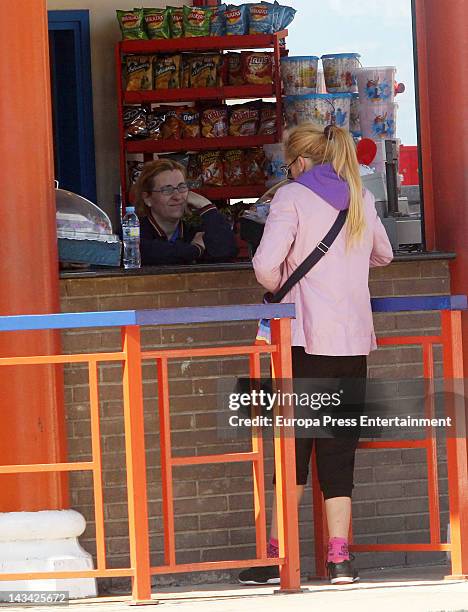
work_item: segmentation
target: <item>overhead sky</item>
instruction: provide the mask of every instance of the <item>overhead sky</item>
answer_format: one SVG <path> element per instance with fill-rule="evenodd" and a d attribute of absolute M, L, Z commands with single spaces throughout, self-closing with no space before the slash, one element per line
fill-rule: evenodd
<path fill-rule="evenodd" d="M 279 0 L 280 4 L 291 6 L 297 10 L 295 18 L 288 28 L 289 32 L 287 45 L 291 55 L 315 55 L 320 56 L 327 53 L 352 52 L 360 53 L 363 66 L 397 66 L 397 80 L 406 84 L 406 92 L 397 96 L 398 107 L 397 124 L 397 135 L 405 145 L 416 145 L 416 115 L 415 108 L 411 10 L 411 0 Z M 244 4 L 246 0 L 224 0 L 232 4 Z"/>

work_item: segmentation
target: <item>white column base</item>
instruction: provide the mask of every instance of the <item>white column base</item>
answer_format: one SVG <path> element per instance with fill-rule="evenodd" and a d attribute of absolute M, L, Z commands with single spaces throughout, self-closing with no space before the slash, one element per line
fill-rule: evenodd
<path fill-rule="evenodd" d="M 84 550 L 78 542 L 78 537 L 85 531 L 86 521 L 81 514 L 73 510 L 50 511 L 0 513 L 0 579 L 2 573 L 20 573 L 55 571 L 79 571 L 94 569 L 92 556 Z M 71 578 L 69 579 L 29 579 L 13 581 L 0 580 L 0 601 L 8 600 L 8 591 L 68 591 L 71 598 L 97 597 L 96 579 L 92 578 Z"/>

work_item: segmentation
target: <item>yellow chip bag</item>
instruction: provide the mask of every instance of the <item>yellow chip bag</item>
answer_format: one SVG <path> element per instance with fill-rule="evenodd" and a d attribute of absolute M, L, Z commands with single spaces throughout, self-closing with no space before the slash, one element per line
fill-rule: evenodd
<path fill-rule="evenodd" d="M 152 76 L 152 62 L 150 56 L 135 56 L 126 56 L 126 72 L 127 76 L 126 87 L 126 91 L 151 90 L 153 77 Z"/>

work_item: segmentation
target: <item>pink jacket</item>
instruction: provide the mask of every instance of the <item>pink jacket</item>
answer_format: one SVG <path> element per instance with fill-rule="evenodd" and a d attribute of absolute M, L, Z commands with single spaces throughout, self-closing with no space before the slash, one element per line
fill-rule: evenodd
<path fill-rule="evenodd" d="M 376 344 L 368 285 L 369 267 L 386 265 L 393 260 L 393 252 L 385 230 L 376 212 L 373 195 L 365 189 L 364 206 L 367 225 L 362 243 L 346 251 L 346 226 L 340 233 L 328 252 L 292 289 L 282 301 L 296 305 L 296 319 L 292 321 L 292 346 L 303 346 L 308 354 L 344 356 L 365 355 L 376 348 Z M 269 291 L 275 292 L 326 235 L 339 213 L 330 204 L 303 185 L 295 182 L 278 189 L 272 201 L 262 240 L 253 259 L 253 264 L 257 280 Z"/>

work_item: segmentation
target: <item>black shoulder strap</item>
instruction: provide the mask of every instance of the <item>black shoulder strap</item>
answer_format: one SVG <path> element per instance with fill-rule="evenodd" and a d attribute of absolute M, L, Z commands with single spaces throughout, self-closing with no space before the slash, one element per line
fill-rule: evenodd
<path fill-rule="evenodd" d="M 303 278 L 313 266 L 317 264 L 320 259 L 327 253 L 343 227 L 346 221 L 348 209 L 340 211 L 332 227 L 323 239 L 310 254 L 294 271 L 279 290 L 274 294 L 269 292 L 264 295 L 264 303 L 279 303 L 297 282 Z"/>

